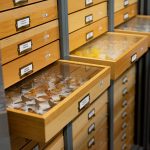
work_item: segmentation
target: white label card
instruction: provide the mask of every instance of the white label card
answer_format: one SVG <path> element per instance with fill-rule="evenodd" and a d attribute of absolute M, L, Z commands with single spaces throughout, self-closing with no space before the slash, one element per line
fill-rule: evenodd
<path fill-rule="evenodd" d="M 88 134 L 89 134 L 93 131 L 95 130 L 95 124 L 93 123 L 88 129 Z"/>
<path fill-rule="evenodd" d="M 88 115 L 88 119 L 90 119 L 95 116 L 95 109 L 93 109 Z"/>
<path fill-rule="evenodd" d="M 85 23 L 89 23 L 93 22 L 93 15 L 89 15 L 85 17 Z"/>
<path fill-rule="evenodd" d="M 93 38 L 94 34 L 93 32 L 89 32 L 88 34 L 87 32 L 86 39 L 88 40 Z"/>
<path fill-rule="evenodd" d="M 22 77 L 29 73 L 33 71 L 33 64 L 30 64 L 20 69 L 20 77 Z"/>
<path fill-rule="evenodd" d="M 93 4 L 93 0 L 85 0 L 86 7 L 88 5 L 89 5 Z"/>
<path fill-rule="evenodd" d="M 95 144 L 95 138 L 94 137 L 88 142 L 88 146 L 90 149 L 91 146 Z"/>
<path fill-rule="evenodd" d="M 81 110 L 89 104 L 90 100 L 90 96 L 88 94 L 84 99 L 79 102 L 79 110 Z"/>
<path fill-rule="evenodd" d="M 17 29 L 19 29 L 23 27 L 29 26 L 30 24 L 30 18 L 28 17 L 21 19 L 17 21 Z"/>
<path fill-rule="evenodd" d="M 137 54 L 134 54 L 131 58 L 131 62 L 135 62 L 137 58 Z"/>
<path fill-rule="evenodd" d="M 128 19 L 129 18 L 129 14 L 127 13 L 125 14 L 124 15 L 124 20 Z"/>
<path fill-rule="evenodd" d="M 129 4 L 129 0 L 124 0 L 124 6 L 127 6 Z"/>
<path fill-rule="evenodd" d="M 28 50 L 32 49 L 32 41 L 27 41 L 29 42 L 26 42 L 22 44 L 19 45 L 19 53 L 21 54 Z"/>

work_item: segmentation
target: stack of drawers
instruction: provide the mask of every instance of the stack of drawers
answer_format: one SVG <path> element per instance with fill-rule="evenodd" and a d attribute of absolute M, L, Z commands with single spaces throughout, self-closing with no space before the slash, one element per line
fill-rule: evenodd
<path fill-rule="evenodd" d="M 74 120 L 72 124 L 73 140 L 73 150 L 84 150 L 89 149 L 96 150 L 100 149 L 103 150 L 107 150 L 108 148 L 108 120 L 107 118 L 108 114 L 107 107 L 108 99 L 108 95 L 107 91 L 104 93 L 92 103 L 90 107 L 84 111 L 81 115 Z"/>
<path fill-rule="evenodd" d="M 127 21 L 133 17 L 137 15 L 137 9 L 138 7 L 137 0 L 115 0 L 114 5 L 114 23 L 115 27 Z"/>
<path fill-rule="evenodd" d="M 108 25 L 107 8 L 107 4 L 106 0 L 78 0 L 76 1 L 72 0 L 68 0 L 68 15 L 69 33 L 69 50 L 72 51 L 88 42 L 93 39 L 104 33 L 108 30 Z"/>
<path fill-rule="evenodd" d="M 136 74 L 135 65 L 132 67 L 127 71 L 120 77 L 114 82 L 114 149 L 117 150 L 121 150 L 130 149 L 130 145 L 132 145 L 135 143 L 131 143 L 134 141 L 134 113 L 135 95 L 135 76 Z"/>
<path fill-rule="evenodd" d="M 4 80 L 4 84 L 5 88 L 6 88 L 23 79 L 29 75 L 39 70 L 53 62 L 59 59 L 60 56 L 59 51 L 59 30 L 58 23 L 57 0 L 48 0 L 44 1 L 38 0 L 30 0 L 29 2 L 26 0 L 13 0 L 15 1 L 7 0 L 8 1 L 2 0 L 0 3 L 0 28 L 3 30 L 0 30 L 0 46 L 2 58 L 3 72 Z"/>

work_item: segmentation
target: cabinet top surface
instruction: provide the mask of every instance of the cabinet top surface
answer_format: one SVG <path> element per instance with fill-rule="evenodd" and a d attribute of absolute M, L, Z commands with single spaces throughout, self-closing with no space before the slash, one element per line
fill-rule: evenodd
<path fill-rule="evenodd" d="M 126 52 L 137 42 L 142 39 L 141 38 L 141 37 L 126 35 L 128 34 L 106 34 L 102 36 L 93 41 L 72 52 L 71 55 L 74 55 L 84 57 L 93 58 L 102 60 L 115 61 Z"/>
<path fill-rule="evenodd" d="M 7 106 L 9 108 L 15 109 L 38 114 L 43 114 L 47 112 L 52 108 L 63 100 L 71 94 L 81 86 L 87 81 L 91 79 L 93 77 L 103 69 L 102 67 L 98 67 L 83 65 L 67 63 L 59 61 L 60 62 L 56 62 L 38 73 L 37 73 L 15 85 L 6 90 Z"/>
<path fill-rule="evenodd" d="M 132 31 L 145 32 L 149 32 L 150 34 L 150 17 L 146 16 L 143 17 L 141 16 L 142 17 L 138 16 L 134 18 L 127 22 L 123 24 L 118 27 L 117 28 L 117 29 L 126 30 Z"/>

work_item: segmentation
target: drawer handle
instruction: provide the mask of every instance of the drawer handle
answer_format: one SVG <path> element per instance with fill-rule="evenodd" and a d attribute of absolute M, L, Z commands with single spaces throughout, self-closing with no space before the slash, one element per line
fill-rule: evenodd
<path fill-rule="evenodd" d="M 123 141 L 127 139 L 127 134 L 125 132 L 122 136 L 121 140 Z"/>
<path fill-rule="evenodd" d="M 123 112 L 122 117 L 122 119 L 125 119 L 127 116 L 127 112 Z"/>
<path fill-rule="evenodd" d="M 94 137 L 90 139 L 88 143 L 88 149 L 92 148 L 93 145 L 94 147 L 95 143 L 95 138 Z"/>
<path fill-rule="evenodd" d="M 126 75 L 122 80 L 122 84 L 126 84 L 128 81 L 128 79 Z"/>
<path fill-rule="evenodd" d="M 21 55 L 26 53 L 30 51 L 31 49 L 32 51 L 32 40 L 31 40 L 24 42 L 18 45 L 18 55 Z"/>
<path fill-rule="evenodd" d="M 127 149 L 127 145 L 125 144 L 123 144 L 121 150 L 126 150 Z"/>
<path fill-rule="evenodd" d="M 30 18 L 28 15 L 27 17 L 21 18 L 16 20 L 16 29 L 17 31 L 24 30 L 30 27 Z"/>
<path fill-rule="evenodd" d="M 135 54 L 131 56 L 131 63 L 134 63 L 137 59 L 137 54 L 135 52 Z"/>
<path fill-rule="evenodd" d="M 128 104 L 127 100 L 124 100 L 122 104 L 123 109 L 124 108 L 128 106 Z"/>
<path fill-rule="evenodd" d="M 14 6 L 18 6 L 23 5 L 29 2 L 27 1 L 29 0 L 13 0 Z"/>
<path fill-rule="evenodd" d="M 88 134 L 91 134 L 94 130 L 95 132 L 95 123 L 93 123 L 88 129 Z"/>
<path fill-rule="evenodd" d="M 33 71 L 33 63 L 31 63 L 27 64 L 27 65 L 20 68 L 19 70 L 19 74 L 20 78 L 22 78 L 32 73 Z"/>
<path fill-rule="evenodd" d="M 128 95 L 128 89 L 126 88 L 124 88 L 122 92 L 122 94 L 124 97 L 127 93 Z"/>
<path fill-rule="evenodd" d="M 92 30 L 90 33 L 89 31 L 86 35 L 86 41 L 93 39 L 94 35 L 94 32 Z"/>
<path fill-rule="evenodd" d="M 92 5 L 93 5 L 93 0 L 85 0 L 85 6 L 88 7 Z"/>
<path fill-rule="evenodd" d="M 89 112 L 88 115 L 88 120 L 89 120 L 95 117 L 95 109 L 96 108 L 92 109 L 93 110 Z"/>
<path fill-rule="evenodd" d="M 122 129 L 126 129 L 128 125 L 127 124 L 125 121 L 122 126 Z"/>
<path fill-rule="evenodd" d="M 129 5 L 129 0 L 124 0 L 124 5 L 125 7 Z"/>
<path fill-rule="evenodd" d="M 127 21 L 129 18 L 129 14 L 127 13 L 125 13 L 124 16 L 123 16 L 125 21 Z"/>
<path fill-rule="evenodd" d="M 89 94 L 85 96 L 78 104 L 78 108 L 79 112 L 88 106 L 90 102 L 90 95 Z"/>
<path fill-rule="evenodd" d="M 93 22 L 93 15 L 91 14 L 86 16 L 85 17 L 85 24 L 89 24 Z"/>

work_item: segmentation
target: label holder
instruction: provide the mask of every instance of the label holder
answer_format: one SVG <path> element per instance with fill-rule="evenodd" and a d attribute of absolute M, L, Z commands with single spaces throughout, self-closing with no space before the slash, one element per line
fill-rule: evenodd
<path fill-rule="evenodd" d="M 86 41 L 88 41 L 92 39 L 93 39 L 94 35 L 94 33 L 95 32 L 91 31 L 87 33 L 86 34 Z M 90 33 L 91 34 L 93 34 L 89 36 L 91 37 L 88 37 Z"/>
<path fill-rule="evenodd" d="M 134 63 L 137 59 L 137 53 L 136 53 L 132 55 L 131 58 L 131 63 Z"/>
<path fill-rule="evenodd" d="M 85 24 L 91 24 L 93 21 L 93 14 L 88 14 L 90 15 L 85 16 Z M 91 19 L 89 21 L 86 19 Z"/>
<path fill-rule="evenodd" d="M 29 41 L 26 41 L 22 43 L 18 44 L 18 55 L 22 55 L 32 50 L 32 43 L 33 45 L 32 40 L 27 40 Z M 28 43 L 31 42 L 31 47 L 26 49 L 25 50 L 21 52 L 20 50 L 20 46 L 24 44 Z"/>
<path fill-rule="evenodd" d="M 18 19 L 16 19 L 16 30 L 19 31 L 24 30 L 30 27 L 30 21 L 31 23 L 30 18 L 30 16 L 28 16 Z M 29 23 L 28 24 L 21 27 L 18 27 L 18 22 L 22 20 L 24 20 L 25 19 L 29 19 Z"/>
<path fill-rule="evenodd" d="M 29 2 L 27 1 L 29 0 L 20 0 L 16 2 L 16 0 L 13 0 L 14 6 L 19 6 L 24 5 Z"/>
<path fill-rule="evenodd" d="M 95 108 L 91 110 L 88 114 L 88 120 L 93 119 L 91 118 L 95 117 Z"/>
<path fill-rule="evenodd" d="M 21 79 L 27 76 L 32 73 L 33 73 L 33 62 L 30 63 L 20 68 L 19 69 L 19 73 L 20 79 Z M 29 66 L 32 65 L 32 70 L 28 72 L 23 75 L 21 73 L 22 69 L 26 68 L 27 67 Z"/>
<path fill-rule="evenodd" d="M 93 0 L 85 0 L 85 7 L 89 7 L 89 6 L 93 5 Z"/>

